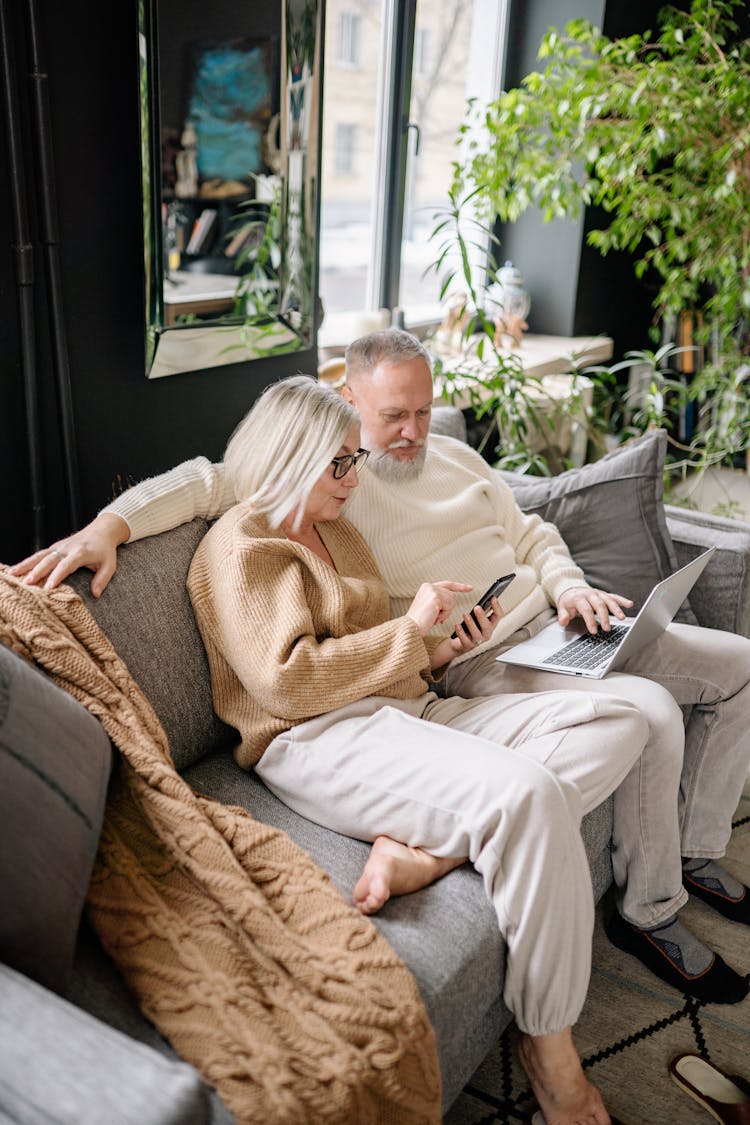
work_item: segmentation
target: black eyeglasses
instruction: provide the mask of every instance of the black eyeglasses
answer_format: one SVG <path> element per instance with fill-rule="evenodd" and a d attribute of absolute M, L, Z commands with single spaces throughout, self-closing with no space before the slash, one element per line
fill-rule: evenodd
<path fill-rule="evenodd" d="M 369 450 L 360 448 L 355 453 L 338 456 L 332 459 L 331 463 L 333 467 L 333 475 L 334 479 L 341 479 L 347 475 L 353 466 L 358 469 L 363 467 L 369 455 Z"/>

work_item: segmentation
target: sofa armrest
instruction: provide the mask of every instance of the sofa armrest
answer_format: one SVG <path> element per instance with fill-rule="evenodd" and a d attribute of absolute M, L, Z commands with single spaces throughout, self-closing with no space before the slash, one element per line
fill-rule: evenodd
<path fill-rule="evenodd" d="M 716 552 L 690 594 L 690 603 L 700 624 L 709 627 L 735 632 L 744 636 L 750 636 L 750 524 L 693 510 L 666 505 L 665 509 L 669 531 L 673 542 L 679 565 L 684 565 L 710 546 L 716 546 Z"/>
<path fill-rule="evenodd" d="M 112 1029 L 35 982 L 0 963 L 0 1119 L 23 1122 L 27 1125 L 88 1125 L 115 1121 L 124 1125 L 202 1125 L 209 1120 L 208 1093 L 196 1071 L 186 1063 L 174 1061 Z"/>

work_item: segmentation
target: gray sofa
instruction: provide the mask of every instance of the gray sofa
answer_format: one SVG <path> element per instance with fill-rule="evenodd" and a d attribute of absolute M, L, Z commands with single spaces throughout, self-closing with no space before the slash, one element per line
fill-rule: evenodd
<path fill-rule="evenodd" d="M 12 904 L 0 926 L 0 1120 L 34 1122 L 165 1122 L 232 1121 L 228 1111 L 142 1016 L 85 920 L 78 926 L 112 752 L 97 720 L 9 650 L 0 649 L 0 813 L 5 838 L 14 809 L 13 840 L 3 839 L 2 876 Z M 207 523 L 198 521 L 121 549 L 116 577 L 98 603 L 89 596 L 87 572 L 71 580 L 156 709 L 168 736 L 176 765 L 193 787 L 220 800 L 246 807 L 254 817 L 282 828 L 324 868 L 348 898 L 368 853 L 368 845 L 328 831 L 286 809 L 253 774 L 238 769 L 232 757 L 233 732 L 214 715 L 206 659 L 185 588 L 186 570 Z M 591 582 L 633 595 L 638 605 L 657 579 L 713 543 L 719 547 L 680 617 L 750 635 L 750 525 L 662 506 L 663 435 L 653 433 L 591 466 L 547 480 L 506 476 L 522 506 L 556 522 Z M 505 951 L 479 876 L 465 866 L 417 894 L 392 900 L 374 920 L 414 975 L 436 1032 L 447 1109 L 511 1018 L 501 999 Z M 610 886 L 611 801 L 586 816 L 583 830 L 597 901 Z M 35 788 L 25 807 L 19 804 L 22 781 L 8 783 L 11 770 L 24 772 Z M 446 414 L 437 425 L 455 426 L 456 418 Z"/>

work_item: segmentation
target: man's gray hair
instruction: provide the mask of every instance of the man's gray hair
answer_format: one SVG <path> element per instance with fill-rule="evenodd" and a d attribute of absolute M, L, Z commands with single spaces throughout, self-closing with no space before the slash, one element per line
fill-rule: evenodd
<path fill-rule="evenodd" d="M 398 328 L 389 328 L 370 333 L 355 340 L 346 348 L 345 357 L 347 375 L 370 374 L 381 362 L 389 365 L 417 358 L 423 359 L 432 373 L 432 364 L 430 355 L 419 340 L 409 332 Z"/>
<path fill-rule="evenodd" d="M 226 469 L 232 480 L 237 501 L 247 501 L 254 510 L 266 514 L 272 527 L 277 528 L 292 512 L 296 512 L 295 526 L 299 526 L 303 510 L 312 489 L 338 451 L 351 427 L 360 422 L 355 409 L 338 394 L 306 376 L 292 376 L 267 387 L 231 436 L 224 455 Z"/>

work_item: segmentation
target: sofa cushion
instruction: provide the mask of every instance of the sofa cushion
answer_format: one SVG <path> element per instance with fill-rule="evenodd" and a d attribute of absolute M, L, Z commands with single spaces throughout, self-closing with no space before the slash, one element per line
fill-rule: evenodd
<path fill-rule="evenodd" d="M 99 1125 L 106 1122 L 137 1125 L 200 1125 L 208 1120 L 207 1092 L 196 1071 L 185 1063 L 171 1061 L 149 1048 L 126 1037 L 6 966 L 0 965 L 0 1118 L 30 1125 Z"/>
<path fill-rule="evenodd" d="M 591 464 L 546 479 L 502 472 L 521 508 L 555 524 L 591 585 L 633 598 L 633 614 L 638 611 L 655 584 L 678 568 L 675 550 L 667 526 L 663 502 L 663 473 L 666 448 L 666 432 L 654 431 L 645 434 Z M 687 602 L 677 616 L 678 620 L 697 623 Z"/>
<path fill-rule="evenodd" d="M 173 530 L 119 548 L 116 574 L 99 600 L 92 597 L 89 589 L 90 573 L 80 571 L 69 580 L 115 648 L 155 710 L 165 730 L 176 767 L 180 771 L 205 753 L 237 740 L 236 733 L 216 716 L 213 707 L 209 672 L 204 646 L 196 625 L 186 586 L 187 574 L 195 549 L 209 526 L 205 520 L 196 519 Z"/>
<path fill-rule="evenodd" d="M 505 951 L 493 911 L 480 877 L 468 864 L 416 894 L 394 898 L 372 919 L 414 975 L 436 1035 L 443 1082 L 444 1105 L 450 1104 L 510 1018 L 499 993 L 504 974 Z M 228 750 L 200 760 L 183 775 L 193 788 L 224 803 L 244 807 L 255 819 L 282 829 L 322 867 L 348 901 L 369 853 L 370 845 L 338 834 L 295 813 L 274 796 L 254 773 L 239 768 Z M 490 1030 L 488 1041 L 477 1044 L 475 1033 L 486 1017 Z M 488 965 L 493 967 L 488 981 Z"/>
<path fill-rule="evenodd" d="M 65 991 L 71 967 L 81 913 L 96 853 L 111 762 L 111 744 L 98 721 L 40 671 L 9 650 L 0 645 L 0 886 L 3 890 L 0 911 L 0 959 L 55 991 Z"/>
<path fill-rule="evenodd" d="M 505 952 L 495 915 L 480 877 L 468 863 L 416 894 L 392 898 L 372 920 L 412 972 L 435 1031 L 442 1076 L 444 1108 L 450 1105 L 511 1018 L 502 998 Z M 295 813 L 272 794 L 255 774 L 238 768 L 230 751 L 224 750 L 203 759 L 186 771 L 185 778 L 193 788 L 224 803 L 244 807 L 255 819 L 282 829 L 324 869 L 348 901 L 369 853 L 370 844 L 337 834 Z M 595 895 L 598 899 L 612 881 L 609 842 L 611 834 L 611 800 L 583 819 L 582 833 L 591 868 Z"/>

